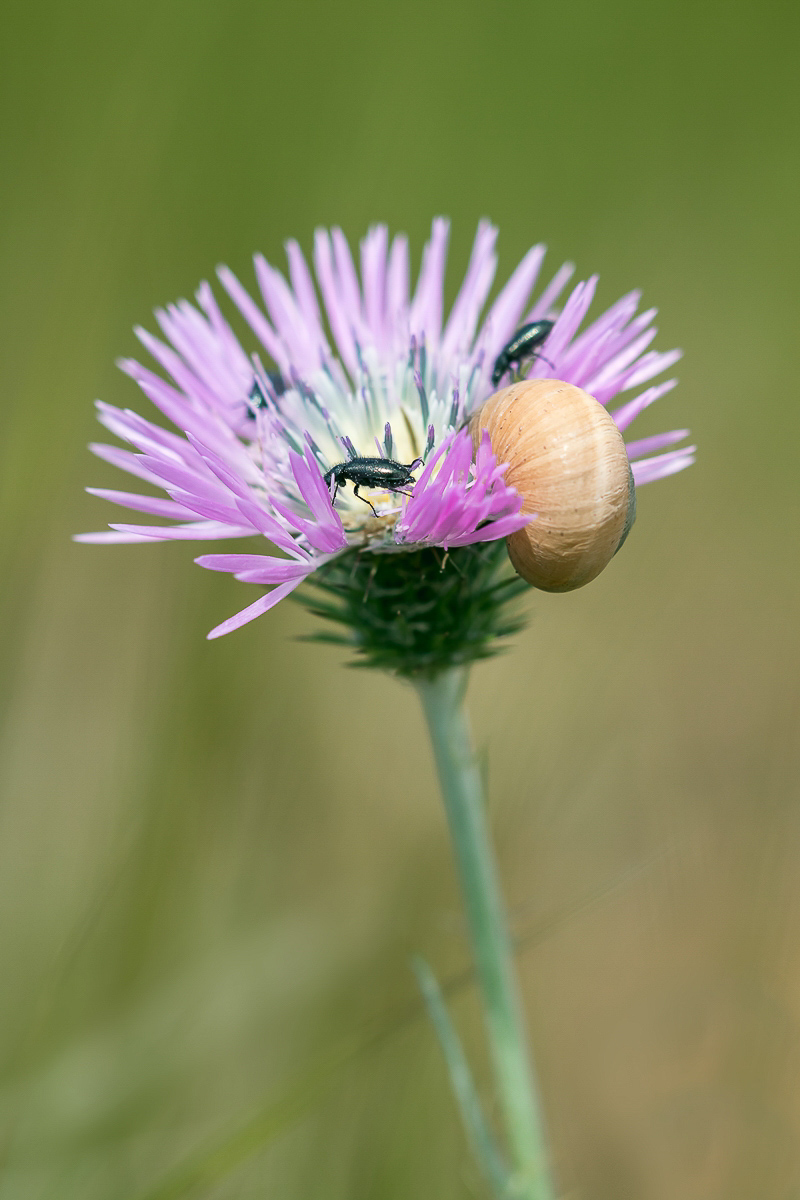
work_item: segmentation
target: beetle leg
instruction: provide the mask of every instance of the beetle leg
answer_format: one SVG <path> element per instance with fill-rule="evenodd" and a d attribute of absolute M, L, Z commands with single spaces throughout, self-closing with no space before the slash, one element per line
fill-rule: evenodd
<path fill-rule="evenodd" d="M 513 382 L 522 382 L 526 377 L 524 372 L 531 370 L 537 359 L 540 359 L 548 365 L 551 369 L 555 371 L 555 367 L 553 363 L 542 354 L 537 351 L 533 351 L 530 355 L 526 355 L 523 359 L 518 360 L 517 366 L 513 376 Z"/>
<path fill-rule="evenodd" d="M 542 354 L 536 353 L 533 358 L 541 358 L 551 369 L 555 371 L 555 365 L 548 359 Z"/>
<path fill-rule="evenodd" d="M 360 499 L 368 505 L 377 519 L 379 515 L 370 501 L 359 493 L 359 484 L 354 484 L 354 496 Z"/>

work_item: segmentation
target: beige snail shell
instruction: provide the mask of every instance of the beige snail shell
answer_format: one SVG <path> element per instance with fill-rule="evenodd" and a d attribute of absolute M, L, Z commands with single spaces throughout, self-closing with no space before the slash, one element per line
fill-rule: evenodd
<path fill-rule="evenodd" d="M 610 416 L 598 401 L 577 386 L 549 378 L 514 383 L 491 396 L 469 423 L 476 448 L 486 428 L 498 462 L 509 464 L 504 480 L 523 496 L 522 513 L 538 514 L 533 521 L 507 539 L 508 552 L 515 570 L 529 583 L 542 590 L 558 592 L 579 588 L 596 577 L 619 549 L 635 519 L 635 488 L 622 436 Z"/>

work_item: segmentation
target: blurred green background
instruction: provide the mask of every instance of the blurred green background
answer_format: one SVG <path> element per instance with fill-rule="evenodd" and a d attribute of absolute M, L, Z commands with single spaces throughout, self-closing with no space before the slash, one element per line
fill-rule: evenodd
<path fill-rule="evenodd" d="M 434 213 L 453 217 L 448 296 L 453 299 L 479 216 L 500 224 L 500 281 L 535 240 L 548 242 L 550 272 L 566 258 L 602 276 L 595 312 L 635 285 L 661 310 L 658 348 L 685 347 L 680 387 L 637 424 L 637 435 L 688 424 L 701 449 L 691 471 L 642 490 L 635 535 L 601 580 L 570 596 L 530 595 L 531 624 L 507 655 L 474 671 L 470 710 L 488 759 L 493 816 L 561 1188 L 579 1200 L 788 1200 L 800 1196 L 800 802 L 797 785 L 798 701 L 798 14 L 790 3 L 434 3 L 274 3 L 153 0 L 124 4 L 6 0 L 0 56 L 2 194 L 0 198 L 1 757 L 0 762 L 0 1200 L 481 1198 L 437 1046 L 417 1003 L 408 954 L 420 949 L 446 978 L 469 961 L 444 825 L 416 697 L 394 680 L 346 671 L 337 653 L 293 641 L 314 622 L 291 603 L 219 643 L 203 635 L 243 603 L 243 584 L 192 567 L 193 546 L 78 547 L 69 535 L 116 519 L 82 485 L 126 486 L 120 475 L 88 455 L 95 399 L 148 408 L 113 360 L 138 349 L 130 327 L 228 262 L 249 284 L 253 250 L 282 265 L 282 241 L 295 234 L 309 251 L 314 225 L 340 223 L 353 241 L 377 218 L 410 233 L 415 264 Z M 485 1067 L 475 996 L 467 983 L 452 998 L 479 1072 Z"/>

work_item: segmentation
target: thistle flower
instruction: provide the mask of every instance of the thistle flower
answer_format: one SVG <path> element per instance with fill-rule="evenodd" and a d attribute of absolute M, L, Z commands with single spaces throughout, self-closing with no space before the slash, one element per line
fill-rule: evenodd
<path fill-rule="evenodd" d="M 341 576 L 335 560 L 358 549 L 357 576 L 369 561 L 368 578 L 404 570 L 388 559 L 437 548 L 446 554 L 473 547 L 471 562 L 500 563 L 479 547 L 514 534 L 531 520 L 484 433 L 475 454 L 467 424 L 492 391 L 491 376 L 497 356 L 520 323 L 547 317 L 555 321 L 543 357 L 533 360 L 527 378 L 551 377 L 579 386 L 607 407 L 620 393 L 637 392 L 610 413 L 620 431 L 676 384 L 674 378 L 637 391 L 676 362 L 681 353 L 646 350 L 655 335 L 653 308 L 636 316 L 640 293 L 630 292 L 580 333 L 598 278 L 579 283 L 558 308 L 574 267 L 563 265 L 532 303 L 530 299 L 545 253 L 541 244 L 528 251 L 479 323 L 496 272 L 496 228 L 481 221 L 463 284 L 446 322 L 443 315 L 443 288 L 449 225 L 437 217 L 424 252 L 417 286 L 411 295 L 407 238 L 375 225 L 361 243 L 361 280 L 342 230 L 316 231 L 313 258 L 322 307 L 303 253 L 295 240 L 287 243 L 289 280 L 257 254 L 254 268 L 266 312 L 225 266 L 217 272 L 225 290 L 261 345 L 258 353 L 247 354 L 222 313 L 207 282 L 197 290 L 196 306 L 184 300 L 155 313 L 165 341 L 137 328 L 137 335 L 168 378 L 128 359 L 119 364 L 179 432 L 172 432 L 129 411 L 98 402 L 99 421 L 135 450 L 93 444 L 94 454 L 167 493 L 167 498 L 90 487 L 90 493 L 172 524 L 112 523 L 108 532 L 78 535 L 84 543 L 232 539 L 260 535 L 281 553 L 205 553 L 198 564 L 273 589 L 211 631 L 209 638 L 229 632 L 267 611 L 314 574 L 325 589 Z M 634 480 L 639 485 L 679 471 L 693 460 L 694 447 L 671 449 L 687 437 L 684 429 L 626 443 Z M 371 488 L 368 500 L 337 484 L 331 469 L 366 458 L 416 465 L 400 489 Z M 258 354 L 265 352 L 273 366 L 266 370 Z"/>

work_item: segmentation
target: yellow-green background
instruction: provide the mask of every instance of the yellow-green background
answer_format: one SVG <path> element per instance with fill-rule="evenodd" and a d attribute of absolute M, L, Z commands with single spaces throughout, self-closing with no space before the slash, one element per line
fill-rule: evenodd
<path fill-rule="evenodd" d="M 506 656 L 475 670 L 470 707 L 489 765 L 493 825 L 516 929 L 527 1006 L 562 1192 L 585 1200 L 791 1200 L 800 1195 L 800 800 L 798 793 L 798 313 L 797 6 L 786 2 L 343 3 L 164 0 L 118 4 L 11 0 L 4 6 L 0 72 L 0 426 L 2 705 L 0 844 L 0 1200 L 124 1200 L 191 1195 L 217 1200 L 447 1200 L 485 1195 L 466 1153 L 435 1039 L 418 1010 L 407 958 L 419 948 L 445 977 L 466 965 L 464 930 L 425 736 L 412 692 L 390 679 L 346 671 L 338 654 L 292 640 L 314 624 L 291 603 L 213 645 L 203 634 L 254 595 L 242 585 L 192 566 L 193 546 L 78 547 L 69 535 L 119 517 L 82 485 L 125 486 L 122 476 L 89 456 L 94 399 L 147 408 L 112 360 L 136 349 L 131 327 L 227 262 L 249 283 L 252 250 L 281 264 L 283 239 L 294 234 L 308 251 L 314 225 L 340 223 L 353 241 L 377 218 L 410 234 L 415 266 L 433 214 L 454 219 L 448 293 L 452 300 L 479 216 L 500 224 L 501 279 L 535 240 L 548 242 L 550 272 L 566 258 L 602 275 L 596 312 L 635 285 L 661 310 L 658 348 L 685 347 L 680 387 L 639 423 L 642 433 L 688 424 L 701 447 L 695 468 L 642 490 L 635 534 L 601 580 L 570 596 L 530 595 L 531 625 Z M 467 985 L 452 1000 L 483 1083 L 487 1082 L 475 998 Z"/>

